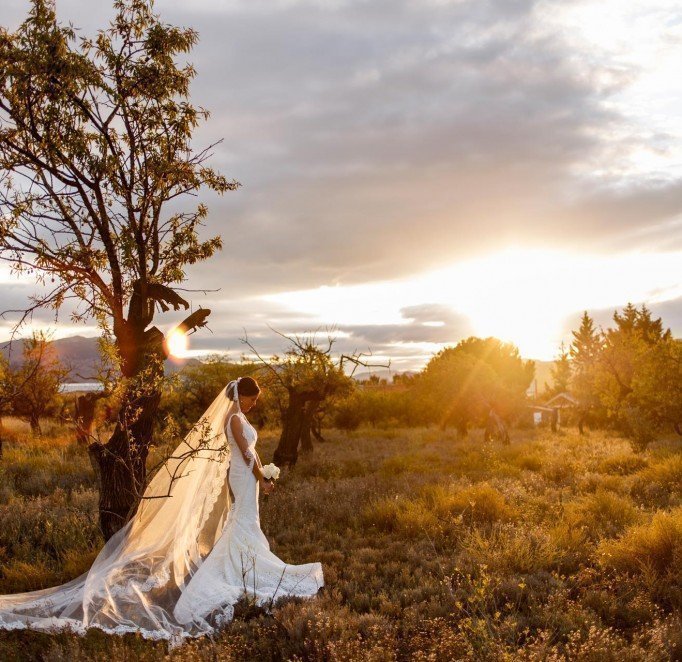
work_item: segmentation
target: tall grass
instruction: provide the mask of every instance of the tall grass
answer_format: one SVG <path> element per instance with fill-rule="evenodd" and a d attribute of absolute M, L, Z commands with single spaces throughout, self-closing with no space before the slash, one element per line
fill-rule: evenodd
<path fill-rule="evenodd" d="M 673 439 L 634 456 L 626 441 L 598 432 L 583 438 L 571 432 L 517 431 L 509 447 L 485 443 L 479 430 L 463 441 L 436 429 L 361 429 L 349 434 L 333 431 L 292 469 L 284 471 L 272 496 L 261 496 L 261 523 L 275 553 L 290 563 L 323 562 L 326 584 L 315 600 L 283 599 L 268 613 L 245 609 L 213 640 L 196 640 L 169 654 L 164 644 L 145 641 L 136 636 L 110 637 L 96 631 L 82 637 L 24 632 L 0 633 L 0 659 L 203 660 L 652 660 L 681 658 L 682 560 L 682 445 Z M 86 570 L 100 546 L 94 479 L 85 450 L 72 445 L 68 431 L 56 429 L 50 437 L 35 441 L 18 429 L 0 463 L 0 593 L 35 589 L 66 581 Z M 277 431 L 265 431 L 258 444 L 264 461 L 271 460 Z"/>

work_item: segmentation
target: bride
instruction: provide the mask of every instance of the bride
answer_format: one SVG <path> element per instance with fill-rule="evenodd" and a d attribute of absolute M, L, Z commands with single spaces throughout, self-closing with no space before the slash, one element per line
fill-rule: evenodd
<path fill-rule="evenodd" d="M 289 566 L 272 553 L 259 524 L 258 489 L 270 494 L 274 486 L 264 478 L 261 461 L 255 448 L 258 434 L 245 415 L 255 404 L 261 391 L 253 377 L 243 377 L 228 383 L 150 482 L 133 518 L 106 543 L 88 572 L 62 586 L 21 594 L 0 596 L 0 629 L 32 628 L 44 631 L 69 629 L 83 635 L 90 626 L 112 633 L 138 632 L 150 639 L 169 639 L 174 646 L 187 637 L 209 634 L 233 618 L 235 603 L 243 596 L 269 608 L 280 596 L 313 597 L 324 583 L 320 562 Z M 235 497 L 231 504 L 230 489 Z"/>

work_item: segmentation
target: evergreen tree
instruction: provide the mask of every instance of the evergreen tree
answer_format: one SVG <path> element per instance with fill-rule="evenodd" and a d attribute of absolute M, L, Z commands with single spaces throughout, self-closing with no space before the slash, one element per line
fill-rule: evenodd
<path fill-rule="evenodd" d="M 554 363 L 551 369 L 551 374 L 553 382 L 551 392 L 556 394 L 568 391 L 571 382 L 572 368 L 570 359 L 570 355 L 562 341 L 558 358 Z"/>
<path fill-rule="evenodd" d="M 572 332 L 573 340 L 569 349 L 570 356 L 576 371 L 584 370 L 593 365 L 598 357 L 602 344 L 601 334 L 595 328 L 593 320 L 586 311 L 584 311 L 579 329 Z"/>
<path fill-rule="evenodd" d="M 597 375 L 599 358 L 603 345 L 603 338 L 601 333 L 596 330 L 593 320 L 585 310 L 578 330 L 572 332 L 573 339 L 569 351 L 573 368 L 572 389 L 579 402 L 579 413 L 578 426 L 582 435 L 587 418 L 594 418 L 599 409 L 600 402 L 597 387 Z"/>
<path fill-rule="evenodd" d="M 644 303 L 639 309 L 628 303 L 621 314 L 616 310 L 613 316 L 616 326 L 610 333 L 620 333 L 627 334 L 638 333 L 646 343 L 653 344 L 663 340 L 667 340 L 672 337 L 670 329 L 664 329 L 663 323 L 661 318 L 653 318 L 650 311 Z"/>

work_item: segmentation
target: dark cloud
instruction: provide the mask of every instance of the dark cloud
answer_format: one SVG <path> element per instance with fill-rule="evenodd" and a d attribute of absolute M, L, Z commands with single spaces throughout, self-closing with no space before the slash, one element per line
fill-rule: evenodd
<path fill-rule="evenodd" d="M 249 301 L 245 307 L 243 302 L 226 303 L 219 301 L 217 306 L 208 305 L 212 311 L 209 326 L 215 333 L 203 330 L 190 337 L 190 346 L 201 351 L 227 353 L 234 359 L 244 353 L 249 354 L 251 350 L 244 340 L 248 340 L 263 357 L 281 353 L 287 346 L 286 336 L 307 336 L 313 333 L 321 343 L 329 336 L 335 337 L 335 348 L 340 352 L 370 352 L 374 355 L 391 356 L 407 368 L 415 367 L 415 354 L 417 363 L 423 362 L 418 356 L 429 354 L 441 344 L 453 344 L 472 333 L 469 321 L 463 316 L 440 304 L 428 304 L 403 308 L 401 312 L 405 322 L 399 324 L 339 325 L 328 327 L 283 310 L 275 304 Z M 181 316 L 176 313 L 164 317 L 164 329 L 181 320 Z"/>
<path fill-rule="evenodd" d="M 446 306 L 439 304 L 424 304 L 424 305 L 405 307 L 400 312 L 405 320 L 404 324 L 379 324 L 369 325 L 341 326 L 340 330 L 349 334 L 351 338 L 359 342 L 363 341 L 372 346 L 388 351 L 391 346 L 401 343 L 430 343 L 439 344 L 450 343 L 454 344 L 463 337 L 473 333 L 469 319 L 464 316 L 456 313 Z"/>

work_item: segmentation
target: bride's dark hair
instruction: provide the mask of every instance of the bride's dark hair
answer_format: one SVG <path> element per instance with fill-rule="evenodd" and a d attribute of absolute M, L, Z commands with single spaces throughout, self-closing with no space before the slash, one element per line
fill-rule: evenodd
<path fill-rule="evenodd" d="M 254 378 L 248 376 L 239 378 L 237 386 L 238 395 L 245 396 L 254 396 L 260 394 L 260 388 Z M 227 394 L 229 399 L 234 401 L 234 393 L 232 388 L 227 388 Z"/>

